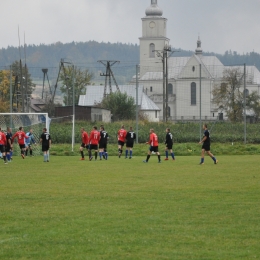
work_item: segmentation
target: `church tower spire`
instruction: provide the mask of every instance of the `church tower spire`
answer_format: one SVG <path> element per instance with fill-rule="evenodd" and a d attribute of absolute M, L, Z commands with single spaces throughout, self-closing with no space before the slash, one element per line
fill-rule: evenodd
<path fill-rule="evenodd" d="M 162 16 L 163 14 L 163 12 L 161 8 L 159 8 L 159 6 L 157 4 L 157 0 L 151 0 L 151 3 L 150 8 L 149 6 L 146 10 L 146 16 Z"/>
<path fill-rule="evenodd" d="M 202 55 L 203 53 L 201 46 L 201 43 L 200 36 L 198 36 L 197 45 L 197 49 L 196 47 L 195 54 L 198 55 Z"/>

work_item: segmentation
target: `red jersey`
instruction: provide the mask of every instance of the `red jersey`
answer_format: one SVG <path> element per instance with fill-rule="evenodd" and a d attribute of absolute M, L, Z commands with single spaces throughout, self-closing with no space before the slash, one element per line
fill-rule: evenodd
<path fill-rule="evenodd" d="M 90 134 L 89 141 L 89 143 L 93 145 L 97 145 L 99 144 L 100 136 L 100 132 L 96 130 L 92 130 Z"/>
<path fill-rule="evenodd" d="M 7 141 L 5 133 L 1 132 L 0 133 L 0 145 L 6 146 L 7 145 Z"/>
<path fill-rule="evenodd" d="M 15 135 L 12 137 L 12 142 L 17 136 L 18 142 L 19 145 L 24 145 L 25 143 L 25 142 L 24 138 L 28 139 L 29 137 L 22 131 L 17 131 Z"/>
<path fill-rule="evenodd" d="M 125 142 L 126 137 L 127 133 L 128 132 L 124 129 L 120 129 L 118 132 L 118 141 Z"/>
<path fill-rule="evenodd" d="M 89 138 L 87 132 L 84 131 L 82 134 L 82 143 L 84 144 L 88 144 L 89 142 Z"/>
<path fill-rule="evenodd" d="M 158 144 L 158 138 L 156 134 L 155 133 L 151 133 L 150 136 L 149 144 L 152 146 L 156 146 L 154 147 L 158 146 L 159 142 Z"/>

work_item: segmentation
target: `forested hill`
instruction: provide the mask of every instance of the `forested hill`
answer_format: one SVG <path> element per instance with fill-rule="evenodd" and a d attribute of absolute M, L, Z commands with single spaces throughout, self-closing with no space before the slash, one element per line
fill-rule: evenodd
<path fill-rule="evenodd" d="M 54 43 L 56 44 L 46 45 L 42 44 L 37 46 L 35 45 L 28 45 L 26 48 L 27 67 L 37 67 L 41 68 L 46 67 L 58 67 L 61 58 L 67 58 L 73 61 L 74 64 L 87 67 L 95 67 L 98 60 L 117 60 L 124 64 L 129 64 L 126 66 L 133 66 L 139 63 L 139 45 L 118 43 L 100 43 L 93 41 L 88 41 L 90 42 L 68 43 L 64 44 L 60 42 Z M 254 52 L 243 54 L 242 55 L 231 51 L 226 51 L 224 55 L 213 53 L 204 53 L 204 55 L 216 55 L 224 65 L 241 65 L 245 63 L 248 65 L 255 65 L 260 71 L 260 54 Z M 8 66 L 15 61 L 20 59 L 18 47 L 9 47 L 5 49 L 0 49 L 0 67 L 4 66 Z M 175 52 L 173 56 L 190 56 L 195 52 L 178 49 L 181 52 Z M 23 63 L 24 61 L 24 50 L 22 47 L 21 51 Z"/>

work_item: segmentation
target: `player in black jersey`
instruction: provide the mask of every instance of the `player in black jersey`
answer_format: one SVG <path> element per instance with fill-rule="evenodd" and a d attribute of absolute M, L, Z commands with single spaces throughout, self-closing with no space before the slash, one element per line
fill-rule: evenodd
<path fill-rule="evenodd" d="M 8 162 L 11 162 L 11 158 L 12 146 L 12 129 L 9 127 L 7 127 L 6 137 L 7 141 L 6 147 L 5 151 L 6 149 L 6 155 Z"/>
<path fill-rule="evenodd" d="M 204 134 L 203 138 L 199 143 L 199 144 L 203 143 L 202 148 L 201 156 L 201 160 L 200 165 L 203 165 L 204 163 L 204 158 L 205 150 L 207 154 L 211 157 L 214 162 L 215 165 L 216 163 L 217 165 L 218 161 L 210 151 L 210 135 L 206 124 L 203 125 Z"/>
<path fill-rule="evenodd" d="M 99 148 L 99 152 L 100 160 L 102 160 L 102 156 L 106 161 L 108 158 L 107 147 L 107 143 L 109 138 L 108 134 L 105 130 L 103 125 L 101 125 L 100 128 L 100 133 Z"/>
<path fill-rule="evenodd" d="M 43 132 L 40 138 L 40 142 L 42 145 L 42 149 L 44 156 L 44 162 L 49 162 L 49 150 L 51 146 L 51 137 L 49 133 L 48 133 L 46 128 L 43 128 Z"/>
<path fill-rule="evenodd" d="M 131 126 L 130 129 L 127 133 L 126 136 L 126 145 L 125 158 L 128 158 L 128 151 L 129 153 L 129 159 L 133 158 L 132 157 L 133 152 L 134 140 L 136 139 L 136 135 Z"/>
<path fill-rule="evenodd" d="M 166 144 L 165 153 L 166 157 L 165 160 L 169 160 L 168 157 L 168 151 L 170 151 L 172 158 L 172 160 L 175 160 L 175 157 L 172 149 L 173 145 L 173 136 L 170 131 L 170 128 L 166 128 L 166 133 L 165 146 Z"/>

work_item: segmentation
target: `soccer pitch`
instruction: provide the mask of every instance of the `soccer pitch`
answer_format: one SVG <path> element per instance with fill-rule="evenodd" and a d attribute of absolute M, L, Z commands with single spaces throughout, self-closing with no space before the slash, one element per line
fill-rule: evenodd
<path fill-rule="evenodd" d="M 260 259 L 260 242 L 260 185 L 259 156 L 218 156 L 219 164 L 215 165 L 209 157 L 205 157 L 205 165 L 199 165 L 200 156 L 177 157 L 175 161 L 163 161 L 159 165 L 154 154 L 148 164 L 143 163 L 144 157 L 135 157 L 131 160 L 112 156 L 106 161 L 79 161 L 80 156 L 64 157 L 52 156 L 50 163 L 43 163 L 43 156 L 23 159 L 15 157 L 13 162 L 5 166 L 1 160 L 0 176 L 0 259 L 199 259 Z"/>

